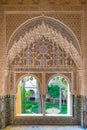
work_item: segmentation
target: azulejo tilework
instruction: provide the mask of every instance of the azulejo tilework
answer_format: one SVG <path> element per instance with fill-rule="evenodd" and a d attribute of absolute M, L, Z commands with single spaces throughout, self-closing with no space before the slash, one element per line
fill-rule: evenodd
<path fill-rule="evenodd" d="M 10 124 L 12 124 L 13 116 L 14 109 L 13 105 L 14 97 L 13 95 L 6 95 L 4 96 L 0 96 L 0 116 L 1 114 L 0 119 L 0 128 L 4 128 L 6 126 Z"/>
<path fill-rule="evenodd" d="M 37 124 L 42 125 L 42 124 L 45 125 L 47 124 L 52 125 L 73 125 L 71 124 L 76 125 L 80 125 L 81 123 L 81 109 L 78 109 L 82 107 L 81 104 L 82 106 L 81 101 L 81 96 L 76 96 L 74 97 L 74 101 L 73 108 L 74 106 L 73 116 L 71 117 L 52 117 L 48 116 L 50 117 L 44 116 L 32 117 L 26 116 L 28 117 L 19 117 L 14 119 L 13 124 L 17 125 L 21 125 L 19 124 L 24 125 L 22 124 L 27 125 L 34 125 L 32 124 L 39 125 Z"/>
<path fill-rule="evenodd" d="M 83 100 L 84 105 L 83 110 L 83 126 L 87 128 L 87 97 L 84 97 L 84 102 Z"/>
<path fill-rule="evenodd" d="M 22 118 L 23 117 L 15 118 L 14 120 L 14 107 L 15 101 L 14 103 L 15 99 L 14 101 L 15 96 L 11 95 L 4 95 L 6 96 L 1 96 L 0 99 L 0 123 L 1 121 L 0 126 L 0 128 L 3 128 L 7 126 L 8 125 L 39 125 L 37 124 L 42 125 L 47 125 L 45 124 L 49 125 L 47 124 L 52 125 L 81 125 L 81 110 L 83 110 L 78 108 L 82 108 L 82 101 L 81 103 L 82 99 L 81 96 L 74 96 L 74 100 L 73 109 L 74 107 L 73 116 L 71 117 L 27 117 L 29 116 Z"/>

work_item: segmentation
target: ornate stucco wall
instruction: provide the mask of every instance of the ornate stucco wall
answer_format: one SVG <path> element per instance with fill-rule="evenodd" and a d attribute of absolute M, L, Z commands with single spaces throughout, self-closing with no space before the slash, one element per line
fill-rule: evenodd
<path fill-rule="evenodd" d="M 2 31 L 0 36 L 2 37 L 0 38 L 1 44 L 1 52 L 0 50 L 1 56 L 1 60 L 0 58 L 1 63 L 0 68 L 1 66 L 1 78 L 0 82 L 1 86 L 0 89 L 2 94 L 7 92 L 7 87 L 5 84 L 5 78 L 7 66 L 6 54 L 7 52 L 9 40 L 10 39 L 13 32 L 22 24 L 27 20 L 32 18 L 35 17 L 40 16 L 43 14 L 46 16 L 48 16 L 59 20 L 69 27 L 74 33 L 76 36 L 78 40 L 81 47 L 82 60 L 82 64 L 81 71 L 79 70 L 77 71 L 80 71 L 80 77 L 83 77 L 83 72 L 84 73 L 86 73 L 86 71 L 84 72 L 83 71 L 86 67 L 86 56 L 85 54 L 86 50 L 86 46 L 84 46 L 85 42 L 86 42 L 85 37 L 85 31 L 83 31 L 87 29 L 85 28 L 86 24 L 86 4 L 85 0 L 78 0 L 71 2 L 66 0 L 62 0 L 61 2 L 58 0 L 53 1 L 47 0 L 46 1 L 38 0 L 35 1 L 31 0 L 30 2 L 26 0 L 21 1 L 21 0 L 19 2 L 15 0 L 13 2 L 9 0 L 7 2 L 6 0 L 4 1 L 2 0 L 0 3 L 0 15 L 1 25 L 0 23 L 1 29 Z M 84 80 L 83 86 L 85 89 L 84 85 L 86 81 L 86 76 L 84 76 L 83 80 Z M 80 92 L 83 94 L 87 93 L 82 88 Z M 79 79 L 78 82 L 80 82 Z M 3 44 L 3 48 L 2 46 Z M 84 74 L 85 75 L 87 74 Z"/>
<path fill-rule="evenodd" d="M 20 26 L 27 20 L 31 19 L 34 17 L 40 16 L 44 14 L 46 16 L 48 16 L 59 20 L 69 27 L 73 32 L 76 36 L 79 42 L 80 48 L 81 49 L 82 65 L 80 69 L 79 70 L 78 66 L 76 67 L 78 74 L 77 72 L 77 76 L 76 80 L 74 80 L 77 84 L 78 94 L 84 95 L 86 96 L 87 94 L 87 88 L 86 84 L 87 80 L 87 55 L 87 37 L 86 39 L 87 33 L 87 1 L 85 0 L 72 0 L 74 1 L 66 0 L 41 0 L 30 0 L 32 1 L 24 0 L 13 0 L 15 1 L 9 0 L 1 0 L 0 3 L 0 97 L 1 95 L 0 102 L 0 110 L 3 106 L 4 108 L 3 112 L 1 112 L 2 116 L 2 119 L 0 119 L 2 123 L 0 127 L 6 126 L 12 122 L 9 116 L 9 122 L 6 121 L 9 114 L 12 116 L 13 116 L 13 108 L 10 108 L 13 106 L 10 106 L 13 101 L 7 101 L 8 100 L 13 100 L 13 98 L 14 97 L 10 96 L 11 92 L 8 87 L 11 82 L 10 81 L 8 77 L 9 77 L 9 71 L 7 65 L 7 53 L 9 41 L 14 31 Z M 80 116 L 78 121 L 77 117 L 75 118 L 70 120 L 69 124 L 76 124 L 81 124 L 81 118 Z M 86 128 L 87 127 L 84 122 L 87 114 L 87 112 L 82 112 L 83 117 L 82 126 L 83 124 Z M 20 119 L 14 120 L 14 124 L 20 124 L 20 120 L 22 123 L 26 122 L 22 119 Z M 47 121 L 51 124 L 52 124 L 52 121 L 54 122 L 55 119 L 54 119 L 51 121 L 49 122 L 49 120 Z M 57 124 L 58 123 L 60 118 L 58 118 L 55 123 Z M 65 123 L 66 125 L 66 122 L 63 122 L 61 118 L 61 122 L 59 124 Z M 42 119 L 43 124 L 45 124 L 45 119 Z M 12 113 L 11 114 L 8 110 L 12 109 Z M 81 113 L 81 109 L 77 108 L 79 111 L 79 113 Z M 9 105 L 6 105 L 6 102 L 8 102 Z M 38 120 L 40 120 L 39 118 L 36 123 L 38 123 Z M 76 98 L 75 100 L 77 102 L 78 102 Z M 85 105 L 85 102 L 82 103 Z M 6 114 L 6 110 L 8 114 Z M 27 119 L 26 119 L 27 121 L 29 120 Z M 67 121 L 69 120 L 68 118 Z M 7 107 L 7 111 L 6 109 Z"/>
<path fill-rule="evenodd" d="M 32 18 L 35 17 L 40 16 L 43 14 L 45 15 L 59 20 L 69 27 L 74 33 L 78 39 L 81 47 L 82 57 L 84 54 L 84 57 L 85 57 L 85 51 L 83 50 L 87 49 L 84 47 L 85 37 L 84 35 L 85 33 L 83 29 L 85 29 L 84 24 L 85 26 L 84 18 L 86 18 L 86 13 L 83 12 L 85 12 L 86 2 L 84 1 L 79 0 L 71 2 L 64 0 L 61 1 L 61 2 L 57 0 L 53 1 L 47 0 L 49 1 L 43 1 L 43 2 L 40 0 L 39 2 L 38 0 L 36 1 L 31 0 L 30 4 L 29 2 L 25 0 L 26 1 L 21 1 L 19 2 L 15 1 L 11 2 L 10 0 L 8 1 L 4 1 L 2 0 L 0 4 L 0 17 L 1 22 L 0 26 L 2 31 L 1 32 L 1 39 L 0 37 L 1 45 L 1 49 L 0 53 L 1 53 L 0 63 L 1 70 L 0 70 L 2 74 L 1 73 L 1 78 L 0 83 L 2 87 L 0 87 L 1 91 L 2 94 L 7 92 L 5 90 L 6 86 L 4 81 L 5 81 L 6 70 L 7 68 L 6 54 L 7 52 L 9 39 L 10 39 L 13 32 L 22 24 L 27 20 Z M 83 65 L 84 62 L 86 62 L 86 58 L 84 58 L 83 57 L 83 60 L 82 67 L 86 66 L 86 64 Z M 83 68 L 80 69 L 82 69 L 80 72 L 82 73 L 83 70 Z"/>

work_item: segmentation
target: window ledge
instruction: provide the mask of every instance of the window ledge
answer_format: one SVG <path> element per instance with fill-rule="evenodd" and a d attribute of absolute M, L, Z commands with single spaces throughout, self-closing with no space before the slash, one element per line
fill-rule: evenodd
<path fill-rule="evenodd" d="M 29 117 L 30 117 L 33 116 L 31 117 L 38 116 L 36 117 L 40 116 L 43 116 L 43 114 L 17 114 L 16 117 L 22 117 L 20 116 L 26 117 L 24 116 Z M 56 116 L 61 117 L 72 117 L 72 115 L 68 114 L 45 114 L 45 116 L 53 116 L 58 117 Z"/>

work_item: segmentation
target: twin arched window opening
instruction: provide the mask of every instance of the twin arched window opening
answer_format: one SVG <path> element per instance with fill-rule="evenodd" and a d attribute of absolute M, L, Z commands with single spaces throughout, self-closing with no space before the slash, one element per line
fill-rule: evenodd
<path fill-rule="evenodd" d="M 26 77 L 22 78 L 18 84 L 18 88 L 16 98 L 16 115 L 26 115 L 24 114 L 31 115 L 42 115 L 55 116 L 60 115 L 60 116 L 64 115 L 68 116 L 72 114 L 72 107 L 71 102 L 72 102 L 70 93 L 70 89 L 68 81 L 62 76 L 55 76 L 52 78 L 50 80 L 47 87 L 47 93 L 45 97 L 45 102 L 43 99 L 41 95 L 39 83 L 37 79 L 33 76 L 24 76 Z"/>

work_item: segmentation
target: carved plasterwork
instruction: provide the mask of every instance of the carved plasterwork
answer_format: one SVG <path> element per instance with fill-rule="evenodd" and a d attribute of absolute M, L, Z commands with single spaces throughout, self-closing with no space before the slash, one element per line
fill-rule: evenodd
<path fill-rule="evenodd" d="M 35 76 L 36 77 L 38 81 L 42 83 L 42 74 L 40 73 L 35 73 L 29 72 L 31 73 L 23 72 L 14 72 L 15 74 L 14 79 L 15 77 L 15 82 L 18 83 L 20 79 L 27 75 L 27 76 L 30 75 Z"/>
<path fill-rule="evenodd" d="M 22 73 L 18 72 L 20 73 L 15 73 L 15 82 L 17 83 L 19 79 L 23 77 L 23 76 L 27 74 L 28 73 Z"/>
<path fill-rule="evenodd" d="M 81 36 L 82 28 L 80 27 L 84 26 L 82 24 L 83 16 L 83 12 L 81 11 L 68 11 L 70 12 L 65 11 L 61 12 L 63 11 L 44 11 L 44 14 L 49 17 L 55 18 L 55 19 L 59 20 L 69 27 L 74 33 L 78 39 L 79 41 L 80 46 L 82 44 L 81 39 L 82 39 Z M 28 20 L 29 22 L 29 19 L 40 16 L 42 13 L 42 11 L 26 11 L 28 12 L 22 11 L 23 12 L 19 11 L 7 11 L 6 14 L 6 33 L 7 31 L 6 38 L 6 44 L 7 44 L 10 37 L 15 30 L 19 28 L 18 27 L 26 21 Z M 10 49 L 10 45 L 9 48 L 7 49 Z"/>
<path fill-rule="evenodd" d="M 47 86 L 48 81 L 51 77 L 52 76 L 56 74 L 62 74 L 66 76 L 69 80 L 71 84 L 70 85 L 71 91 L 72 93 L 76 92 L 76 88 L 73 85 L 73 77 L 71 73 L 68 72 L 72 71 L 73 72 L 75 70 L 76 66 L 79 67 L 81 66 L 81 60 L 80 49 L 77 40 L 74 36 L 72 32 L 69 33 L 70 29 L 69 31 L 68 28 L 57 21 L 54 20 L 44 16 L 43 17 L 39 17 L 33 20 L 32 19 L 30 23 L 25 23 L 22 28 L 21 26 L 19 29 L 13 36 L 10 40 L 10 42 L 8 46 L 8 55 L 7 60 L 9 68 L 14 72 L 15 71 L 16 71 L 15 75 L 11 74 L 11 80 L 13 76 L 15 78 L 14 81 L 10 81 L 13 82 L 14 82 L 14 86 L 15 86 L 19 85 L 17 83 L 19 79 L 20 78 L 25 75 L 27 74 L 31 74 L 36 76 L 39 80 L 41 84 L 42 82 L 40 89 L 44 93 L 46 92 Z M 9 87 L 12 89 L 11 87 L 12 85 Z M 14 87 L 12 91 L 15 89 Z M 53 73 L 48 73 L 51 72 Z"/>
<path fill-rule="evenodd" d="M 49 81 L 54 77 L 57 76 L 62 76 L 66 79 L 69 84 L 70 89 L 71 93 L 75 93 L 76 92 L 76 88 L 75 87 L 77 86 L 73 86 L 73 80 L 75 76 L 75 73 L 73 76 L 73 72 L 67 72 L 69 73 L 65 72 L 66 73 L 62 72 L 59 73 L 60 72 L 58 72 L 56 73 L 46 73 L 46 87 L 47 85 L 48 86 Z M 47 87 L 46 88 L 47 91 Z"/>
<path fill-rule="evenodd" d="M 10 87 L 10 92 L 14 93 L 14 95 L 17 91 L 17 87 L 20 80 L 24 77 L 29 75 L 34 76 L 37 80 L 39 84 L 39 88 L 41 92 L 42 95 L 45 91 L 46 94 L 47 90 L 48 84 L 51 79 L 55 76 L 63 76 L 67 81 L 69 83 L 70 91 L 72 94 L 76 94 L 78 90 L 77 89 L 78 87 L 76 85 L 76 79 L 75 81 L 76 76 L 74 72 L 70 71 L 69 72 L 59 71 L 61 72 L 56 71 L 55 73 L 55 71 L 53 72 L 49 71 L 45 72 L 47 71 L 43 72 L 42 70 L 42 72 L 32 71 L 28 73 L 27 71 L 22 72 L 24 71 L 14 71 L 16 72 L 12 71 L 10 73 L 10 84 L 9 89 Z M 43 79 L 43 73 L 45 74 L 45 78 L 44 76 L 45 79 Z M 44 86 L 43 84 L 44 81 Z"/>
<path fill-rule="evenodd" d="M 25 0 L 17 0 L 18 5 L 19 4 L 23 4 L 23 1 Z"/>
<path fill-rule="evenodd" d="M 70 0 L 65 0 L 65 3 L 68 4 L 70 3 Z"/>
<path fill-rule="evenodd" d="M 31 31 L 33 32 L 37 27 L 38 31 L 39 29 L 39 34 L 41 30 L 42 32 L 43 34 L 42 28 L 41 28 L 38 29 L 38 27 L 44 23 L 46 27 L 45 26 L 47 32 L 48 27 L 49 28 L 50 28 L 58 33 L 59 31 L 63 38 L 66 37 L 67 41 L 70 41 L 68 42 L 72 41 L 73 46 L 77 49 L 80 54 L 80 48 L 79 43 L 76 37 L 72 31 L 65 25 L 60 21 L 55 19 L 51 17 L 43 16 L 39 16 L 34 18 L 33 18 L 27 21 L 19 27 L 16 31 L 16 32 L 13 33 L 10 40 L 9 39 L 8 47 L 8 51 L 10 50 L 13 45 L 13 43 L 19 40 L 21 35 L 22 37 L 28 32 L 29 34 L 29 30 L 31 33 Z M 37 37 L 39 35 L 38 33 Z"/>
<path fill-rule="evenodd" d="M 3 4 L 7 4 L 8 2 L 8 0 L 1 0 L 2 5 Z"/>
<path fill-rule="evenodd" d="M 42 73 L 30 73 L 31 75 L 35 75 L 39 80 L 40 83 L 42 83 Z"/>
<path fill-rule="evenodd" d="M 32 0 L 28 1 L 24 0 L 14 0 L 13 2 L 10 0 L 0 0 L 0 3 L 3 4 L 16 4 L 14 3 L 22 4 L 23 2 L 23 6 L 25 4 L 32 4 L 30 5 L 35 4 L 45 3 L 45 1 L 37 0 Z M 55 4 L 59 3 L 61 6 L 61 3 L 65 3 L 68 4 L 73 2 L 69 0 L 62 0 L 62 2 L 61 2 L 57 0 L 47 0 L 47 3 L 50 4 Z M 75 5 L 76 3 L 77 2 L 82 4 L 86 4 L 86 0 L 77 0 L 72 4 Z"/>
<path fill-rule="evenodd" d="M 55 22 L 53 25 L 50 21 L 45 20 L 42 18 L 43 19 L 38 19 L 38 23 L 29 29 L 27 24 L 27 31 L 26 28 L 24 29 L 25 31 L 24 33 L 22 29 L 22 34 L 20 33 L 21 36 L 17 35 L 18 36 L 12 39 L 14 39 L 14 43 L 10 50 L 8 54 L 8 65 L 12 64 L 16 56 L 20 57 L 20 60 L 17 60 L 18 63 L 19 61 L 19 64 L 24 64 L 24 62 L 26 62 L 26 65 L 34 65 L 34 61 L 35 63 L 35 65 L 42 65 L 46 66 L 51 63 L 53 65 L 52 61 L 50 61 L 52 59 L 53 60 L 57 59 L 56 60 L 56 64 L 58 65 L 61 60 L 58 59 L 62 57 L 59 55 L 63 55 L 62 53 L 60 52 L 65 52 L 66 54 L 63 54 L 66 55 L 64 58 L 66 57 L 66 59 L 69 57 L 69 55 L 78 66 L 79 68 L 81 65 L 81 58 L 79 50 L 78 50 L 79 48 L 76 43 L 76 46 L 75 44 L 75 40 L 72 35 L 69 38 L 67 30 L 58 25 L 58 28 Z M 21 62 L 21 58 L 22 55 L 26 55 L 27 59 L 27 61 L 22 61 Z M 47 46 L 46 43 L 44 43 L 48 41 L 49 43 Z M 40 42 L 41 40 L 43 44 L 41 46 Z M 49 53 L 49 49 L 47 48 L 50 48 L 51 54 Z M 38 54 L 34 51 L 37 50 L 38 50 Z M 33 59 L 37 60 L 37 64 L 34 60 Z M 20 53 L 24 51 L 26 51 L 22 54 Z M 34 20 L 32 23 L 33 24 L 35 24 Z M 51 47 L 51 43 L 54 46 L 52 47 Z M 55 49 L 55 46 L 57 46 L 57 49 Z M 66 62 L 66 63 L 63 64 L 67 64 L 67 59 Z M 72 64 L 72 61 L 69 63 Z M 49 60 L 49 56 L 50 58 L 50 60 Z M 39 43 L 40 45 L 37 44 Z M 36 48 L 39 47 L 38 49 Z M 48 47 L 49 45 L 50 47 Z M 54 53 L 55 51 L 55 55 Z M 40 56 L 39 54 L 40 52 Z M 16 61 L 14 62 L 16 63 Z M 18 39 L 15 39 L 16 38 Z M 35 46 L 36 45 L 38 46 Z M 62 51 L 63 50 L 65 51 Z M 46 55 L 48 56 L 45 56 Z"/>
<path fill-rule="evenodd" d="M 56 3 L 56 0 L 48 0 L 49 3 L 52 4 Z"/>
<path fill-rule="evenodd" d="M 56 75 L 56 73 L 46 73 L 46 84 L 48 84 L 50 80 L 50 78 L 54 75 Z"/>
<path fill-rule="evenodd" d="M 11 80 L 11 82 L 10 91 L 15 94 L 17 92 L 17 88 L 18 84 L 23 77 L 28 76 L 33 76 L 37 79 L 39 86 L 40 92 L 42 88 L 42 84 L 41 86 L 42 82 L 42 73 L 36 73 L 38 72 L 34 73 L 36 72 L 32 73 L 34 72 L 27 73 L 29 72 L 20 72 L 16 71 L 18 72 L 11 72 L 10 75 L 10 79 L 13 79 L 13 76 L 14 76 L 14 80 Z M 14 88 L 14 86 L 15 86 L 15 87 Z M 13 74 L 13 75 L 12 75 L 12 74 Z"/>
<path fill-rule="evenodd" d="M 31 1 L 35 4 L 39 4 L 40 2 L 40 0 L 33 0 Z"/>
<path fill-rule="evenodd" d="M 10 81 L 10 87 L 9 85 L 11 91 L 12 90 L 14 89 L 14 81 L 15 75 L 14 77 L 14 72 L 10 72 L 9 83 Z"/>
<path fill-rule="evenodd" d="M 21 49 L 16 52 L 18 52 L 13 60 L 10 64 L 14 65 L 15 66 L 28 66 L 29 68 L 33 67 L 33 68 L 37 67 L 42 68 L 46 67 L 44 68 L 50 68 L 48 67 L 52 68 L 60 66 L 75 66 L 75 65 L 70 55 L 65 52 L 64 49 L 63 49 L 58 45 L 57 44 L 52 42 L 52 40 L 49 41 L 49 39 L 44 37 L 43 35 L 41 38 L 33 43 L 26 44 L 23 48 L 19 48 Z"/>
<path fill-rule="evenodd" d="M 82 3 L 80 4 L 86 4 L 87 1 L 85 0 L 78 0 Z"/>

